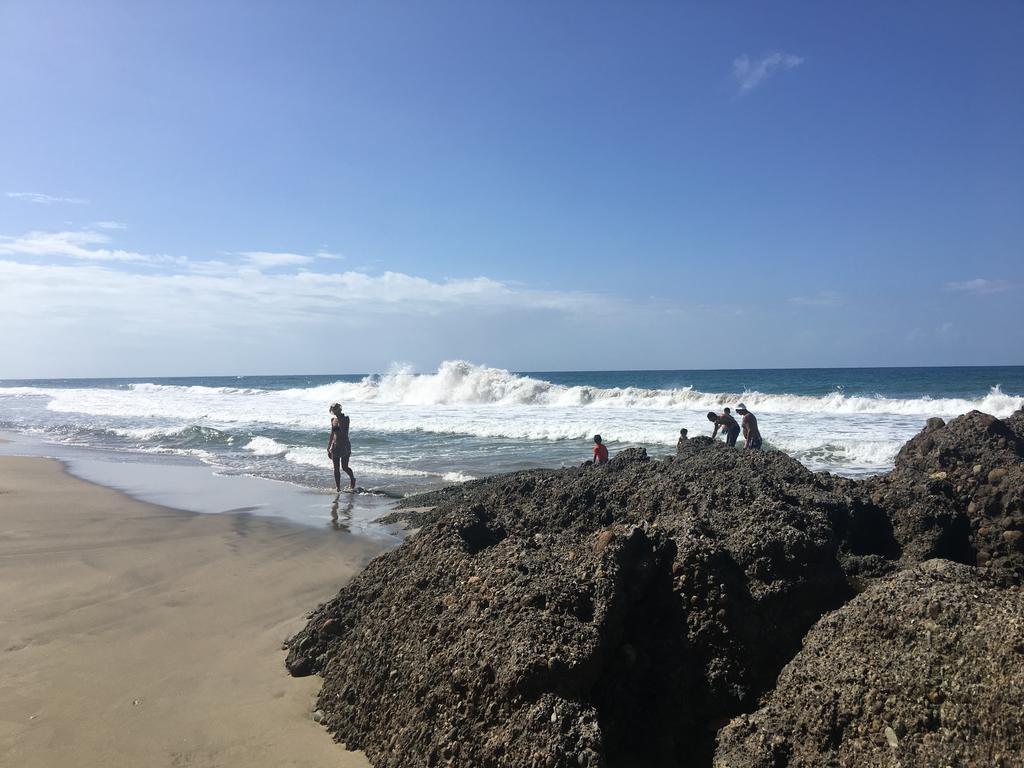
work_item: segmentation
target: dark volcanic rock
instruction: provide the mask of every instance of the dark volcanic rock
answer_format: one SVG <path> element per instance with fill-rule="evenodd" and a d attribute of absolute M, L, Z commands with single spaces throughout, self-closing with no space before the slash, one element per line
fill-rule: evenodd
<path fill-rule="evenodd" d="M 819 768 L 823 766 L 1024 766 L 1024 591 L 999 589 L 975 569 L 937 559 L 909 569 L 875 585 L 843 607 L 822 619 L 808 634 L 803 649 L 786 667 L 761 710 L 738 718 L 721 732 L 714 768 Z"/>
<path fill-rule="evenodd" d="M 351 748 L 364 748 L 376 766 L 457 765 L 599 765 L 608 741 L 632 738 L 622 730 L 633 714 L 620 712 L 621 705 L 668 688 L 653 660 L 679 652 L 680 632 L 665 607 L 671 597 L 671 566 L 676 547 L 662 532 L 643 526 L 608 528 L 602 537 L 540 534 L 515 537 L 479 509 L 449 515 L 404 547 L 379 558 L 333 601 L 317 610 L 305 632 L 293 641 L 287 664 L 311 662 L 326 680 L 318 701 L 327 727 Z M 310 629 L 327 624 L 342 630 L 328 634 Z"/>
<path fill-rule="evenodd" d="M 945 424 L 935 419 L 900 452 L 894 472 L 862 482 L 816 474 L 780 452 L 735 450 L 701 436 L 687 441 L 672 458 L 652 461 L 641 448 L 622 451 L 606 465 L 511 473 L 411 498 L 403 515 L 422 530 L 399 548 L 379 558 L 311 616 L 307 627 L 289 642 L 288 668 L 296 675 L 319 673 L 325 680 L 318 702 L 325 726 L 350 747 L 364 749 L 376 766 L 709 766 L 717 730 L 738 714 L 752 711 L 799 649 L 809 627 L 881 577 L 937 556 L 975 565 L 1004 587 L 1021 583 L 1024 529 L 1022 517 L 1024 414 L 1000 420 L 974 412 Z M 882 647 L 894 636 L 892 624 L 874 622 Z M 894 616 L 907 609 L 901 602 L 887 608 Z"/>
<path fill-rule="evenodd" d="M 930 419 L 927 427 L 900 449 L 893 472 L 864 482 L 864 491 L 893 523 L 895 537 L 901 546 L 906 565 L 937 556 L 984 567 L 1006 583 L 1021 583 L 1024 578 L 1024 546 L 1021 540 L 1024 523 L 1024 414 L 1020 411 L 1004 421 L 975 410 L 944 425 L 941 419 Z"/>

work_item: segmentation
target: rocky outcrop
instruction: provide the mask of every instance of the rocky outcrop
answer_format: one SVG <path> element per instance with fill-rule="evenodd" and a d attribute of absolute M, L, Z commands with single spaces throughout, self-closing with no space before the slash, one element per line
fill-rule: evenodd
<path fill-rule="evenodd" d="M 823 766 L 1024 766 L 1024 591 L 1000 589 L 976 569 L 944 560 L 932 560 L 877 583 L 842 608 L 824 617 L 807 635 L 800 653 L 785 667 L 773 692 L 757 712 L 737 718 L 721 732 L 714 768 L 819 768 Z"/>
<path fill-rule="evenodd" d="M 716 732 L 734 716 L 753 711 L 797 652 L 810 627 L 879 579 L 935 556 L 979 565 L 1003 586 L 1021 583 L 1020 550 L 1011 532 L 1019 530 L 1022 481 L 1018 414 L 1005 422 L 971 413 L 946 425 L 934 421 L 903 449 L 892 474 L 862 483 L 813 472 L 781 453 L 735 450 L 705 438 L 690 439 L 674 457 L 652 461 L 641 448 L 623 451 L 603 466 L 519 472 L 457 486 L 409 500 L 418 510 L 405 513 L 422 530 L 397 550 L 382 556 L 312 615 L 308 624 L 290 643 L 287 665 L 295 675 L 320 673 L 325 681 L 318 702 L 324 724 L 340 741 L 365 750 L 376 766 L 660 766 L 711 765 Z"/>
<path fill-rule="evenodd" d="M 1005 422 L 975 410 L 946 424 L 940 419 L 930 419 L 924 430 L 900 449 L 893 472 L 864 482 L 864 491 L 893 523 L 895 537 L 902 549 L 904 565 L 937 556 L 980 566 L 1005 583 L 1020 583 L 1024 577 L 1024 433 L 1024 415 L 1019 411 Z"/>
<path fill-rule="evenodd" d="M 655 627 L 664 620 L 661 607 L 669 595 L 674 544 L 662 533 L 643 526 L 611 529 L 592 541 L 579 536 L 513 535 L 479 509 L 449 515 L 403 549 L 378 558 L 339 598 L 315 611 L 308 628 L 293 644 L 287 663 L 294 672 L 321 672 L 326 680 L 318 701 L 327 727 L 351 747 L 365 749 L 377 766 L 445 765 L 567 765 L 598 765 L 604 751 L 630 735 L 616 731 L 614 703 L 656 671 L 649 660 L 663 657 L 680 636 L 676 630 L 637 637 L 636 627 Z M 602 714 L 597 706 L 603 699 L 610 707 Z"/>

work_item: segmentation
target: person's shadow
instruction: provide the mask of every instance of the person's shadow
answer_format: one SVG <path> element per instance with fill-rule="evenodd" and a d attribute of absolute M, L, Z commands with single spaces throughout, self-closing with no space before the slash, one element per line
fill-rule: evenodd
<path fill-rule="evenodd" d="M 331 506 L 331 526 L 336 530 L 346 532 L 350 532 L 349 521 L 351 520 L 354 501 L 350 494 L 343 503 L 340 495 L 336 496 Z"/>

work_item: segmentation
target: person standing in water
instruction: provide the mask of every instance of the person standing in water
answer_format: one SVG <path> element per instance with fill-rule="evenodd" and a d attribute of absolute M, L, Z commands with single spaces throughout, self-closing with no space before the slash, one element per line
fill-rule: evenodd
<path fill-rule="evenodd" d="M 742 417 L 742 430 L 745 441 L 745 445 L 747 449 L 760 449 L 762 444 L 762 439 L 758 427 L 756 417 L 752 413 L 748 411 L 744 403 L 738 403 L 736 410 Z"/>
<path fill-rule="evenodd" d="M 713 412 L 708 412 L 707 417 L 715 426 L 712 435 L 713 440 L 717 435 L 720 428 L 725 432 L 727 446 L 734 446 L 740 433 L 740 426 L 726 409 L 725 413 L 718 415 Z"/>
<path fill-rule="evenodd" d="M 351 454 L 351 445 L 349 437 L 350 418 L 342 412 L 342 406 L 338 403 L 333 403 L 329 410 L 332 415 L 331 428 L 327 451 L 329 458 L 332 460 L 337 491 L 341 492 L 341 469 L 350 477 L 350 489 L 355 490 L 356 482 L 353 472 L 349 466 L 349 461 Z"/>
<path fill-rule="evenodd" d="M 598 465 L 605 464 L 608 462 L 608 448 L 603 444 L 601 435 L 594 435 L 593 441 L 595 445 L 593 451 L 594 463 Z"/>

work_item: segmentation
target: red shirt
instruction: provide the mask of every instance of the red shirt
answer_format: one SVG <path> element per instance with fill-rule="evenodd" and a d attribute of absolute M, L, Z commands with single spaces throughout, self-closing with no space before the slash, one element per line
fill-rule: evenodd
<path fill-rule="evenodd" d="M 603 464 L 608 462 L 608 452 L 607 447 L 603 444 L 595 444 L 593 452 L 595 462 L 598 464 Z"/>

